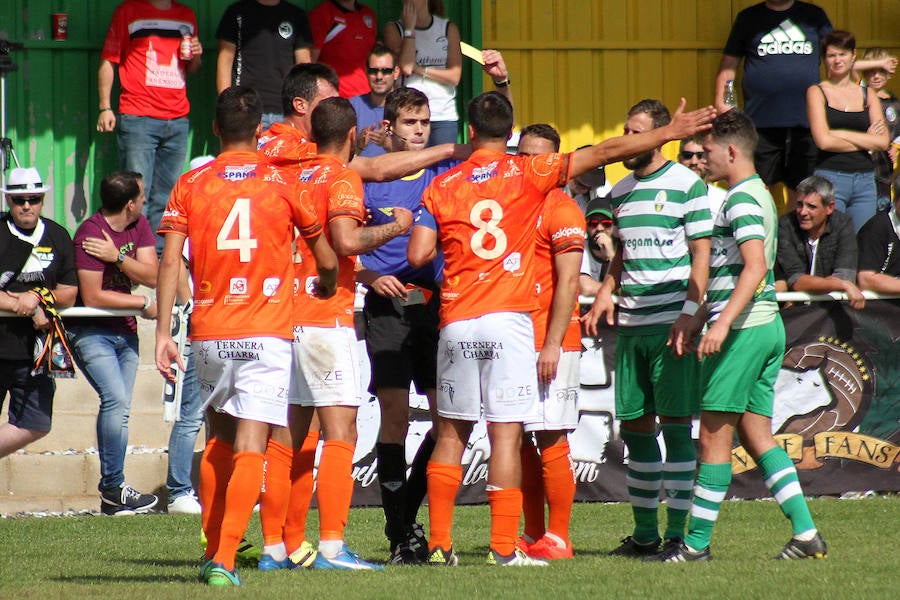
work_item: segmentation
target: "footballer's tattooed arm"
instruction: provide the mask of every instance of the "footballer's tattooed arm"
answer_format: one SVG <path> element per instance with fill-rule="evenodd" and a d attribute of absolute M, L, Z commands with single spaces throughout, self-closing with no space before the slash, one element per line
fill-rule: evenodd
<path fill-rule="evenodd" d="M 333 220 L 330 224 L 333 244 L 336 252 L 344 256 L 357 255 L 372 251 L 392 239 L 407 232 L 412 224 L 412 213 L 407 209 L 399 207 L 392 207 L 394 221 L 378 226 L 362 227 L 356 219 L 340 218 Z"/>

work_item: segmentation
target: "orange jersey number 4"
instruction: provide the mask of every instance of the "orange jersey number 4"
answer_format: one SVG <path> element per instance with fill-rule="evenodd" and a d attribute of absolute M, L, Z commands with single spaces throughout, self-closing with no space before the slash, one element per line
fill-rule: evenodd
<path fill-rule="evenodd" d="M 223 251 L 228 250 L 239 250 L 239 262 L 246 263 L 251 261 L 251 250 L 257 249 L 258 243 L 256 238 L 251 237 L 250 217 L 251 213 L 250 198 L 237 198 L 235 202 L 217 235 L 217 250 Z M 229 237 L 234 227 L 237 222 L 237 238 Z"/>

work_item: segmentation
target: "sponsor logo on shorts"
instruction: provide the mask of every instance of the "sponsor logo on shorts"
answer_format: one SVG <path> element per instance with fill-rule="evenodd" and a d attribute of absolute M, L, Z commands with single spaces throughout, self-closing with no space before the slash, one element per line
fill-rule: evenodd
<path fill-rule="evenodd" d="M 451 382 L 445 381 L 440 381 L 440 390 L 443 395 L 448 398 L 451 403 L 453 402 L 455 394 L 455 389 Z"/>
<path fill-rule="evenodd" d="M 455 342 L 447 342 L 444 354 L 450 364 L 455 364 Z"/>
<path fill-rule="evenodd" d="M 274 277 L 268 277 L 263 282 L 262 291 L 264 296 L 269 297 L 274 296 L 277 292 L 280 286 L 281 281 L 280 278 Z"/>
<path fill-rule="evenodd" d="M 236 295 L 245 295 L 247 292 L 247 279 L 243 277 L 230 278 L 229 289 L 229 293 Z"/>
<path fill-rule="evenodd" d="M 215 347 L 218 358 L 224 360 L 258 361 L 262 352 L 265 350 L 263 342 L 251 340 L 216 340 Z"/>
<path fill-rule="evenodd" d="M 463 359 L 476 360 L 492 360 L 500 358 L 500 351 L 504 349 L 502 342 L 488 341 L 461 341 L 457 342 L 448 342 L 448 348 L 452 343 L 453 347 L 452 350 L 454 353 L 458 350 Z M 451 357 L 450 362 L 454 362 Z"/>
<path fill-rule="evenodd" d="M 520 385 L 516 386 L 510 386 L 503 388 L 498 388 L 494 390 L 494 396 L 499 400 L 514 400 L 525 399 L 534 395 L 534 388 L 530 385 Z"/>

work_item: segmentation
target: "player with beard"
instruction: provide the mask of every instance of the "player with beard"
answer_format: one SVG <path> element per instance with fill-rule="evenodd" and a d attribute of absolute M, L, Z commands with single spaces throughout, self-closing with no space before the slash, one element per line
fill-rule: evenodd
<path fill-rule="evenodd" d="M 704 296 L 709 272 L 710 235 L 713 231 L 706 186 L 689 168 L 665 159 L 659 146 L 622 162 L 634 172 L 615 185 L 610 195 L 620 244 L 589 313 L 584 317 L 589 335 L 597 335 L 597 323 L 602 316 L 613 326 L 615 306 L 611 295 L 621 284 L 616 351 L 616 412 L 621 424 L 621 435 L 629 452 L 627 486 L 635 524 L 634 529 L 611 554 L 625 556 L 656 554 L 660 541 L 657 513 L 661 486 L 667 493 L 667 525 L 664 533 L 665 547 L 681 542 L 691 499 L 691 487 L 696 466 L 696 453 L 691 435 L 691 416 L 698 411 L 695 390 L 699 362 L 692 356 L 683 356 L 688 328 Z M 630 109 L 624 129 L 626 135 L 646 132 L 670 123 L 669 111 L 659 100 L 642 100 Z M 657 436 L 661 428 L 667 456 L 663 463 Z"/>
<path fill-rule="evenodd" d="M 474 150 L 471 158 L 433 180 L 423 196 L 423 210 L 410 238 L 408 261 L 418 267 L 433 259 L 440 244 L 445 260 L 440 312 L 441 322 L 438 362 L 438 418 L 436 446 L 427 469 L 429 508 L 429 564 L 451 566 L 459 562 L 452 548 L 453 507 L 462 477 L 462 456 L 474 423 L 483 415 L 487 422 L 491 453 L 486 485 L 491 514 L 489 564 L 505 566 L 540 566 L 547 562 L 529 557 L 515 547 L 522 506 L 520 445 L 523 424 L 537 417 L 537 369 L 522 369 L 534 360 L 534 329 L 529 312 L 538 308 L 534 274 L 535 229 L 544 198 L 553 189 L 597 166 L 632 156 L 704 129 L 712 108 L 683 113 L 684 99 L 671 122 L 641 134 L 615 137 L 574 153 L 511 157 L 505 153 L 513 122 L 512 105 L 498 92 L 487 92 L 470 101 L 468 131 Z M 423 226 L 428 214 L 434 227 Z"/>

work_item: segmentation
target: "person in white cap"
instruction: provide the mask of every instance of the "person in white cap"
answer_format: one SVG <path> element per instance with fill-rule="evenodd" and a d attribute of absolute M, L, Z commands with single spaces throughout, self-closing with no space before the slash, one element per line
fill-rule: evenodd
<path fill-rule="evenodd" d="M 48 328 L 50 323 L 40 297 L 46 289 L 57 310 L 74 304 L 77 292 L 77 282 L 72 241 L 67 231 L 54 221 L 40 216 L 45 194 L 52 188 L 44 184 L 36 168 L 16 168 L 11 171 L 6 186 L 2 189 L 9 210 L 0 217 L 0 311 L 15 313 L 18 317 L 0 317 L 0 410 L 8 394 L 10 398 L 8 422 L 0 424 L 0 458 L 5 456 L 44 436 L 50 431 L 55 385 L 47 370 L 33 375 L 33 351 L 37 332 Z"/>

